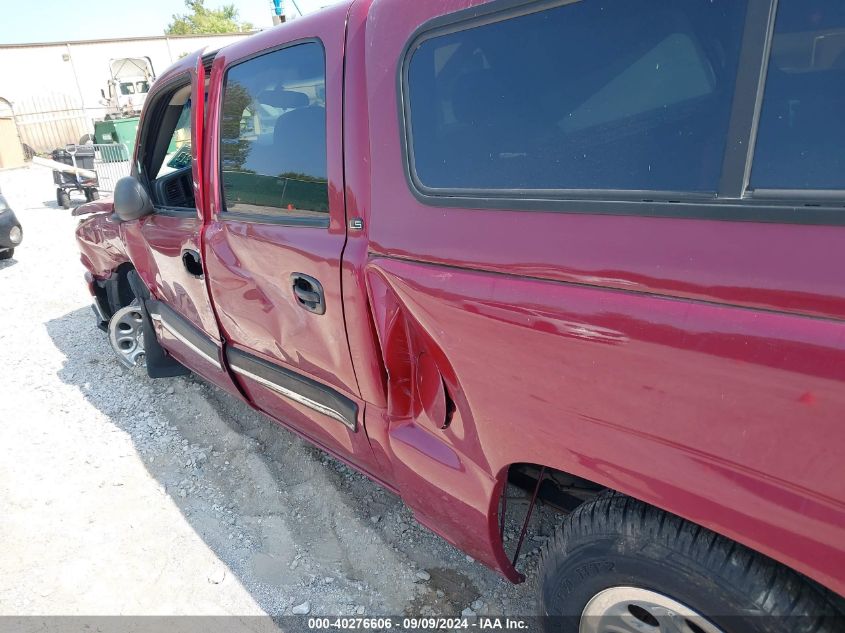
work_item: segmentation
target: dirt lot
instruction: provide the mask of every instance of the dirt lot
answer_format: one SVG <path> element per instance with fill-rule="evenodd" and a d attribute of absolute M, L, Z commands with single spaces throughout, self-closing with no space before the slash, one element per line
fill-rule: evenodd
<path fill-rule="evenodd" d="M 550 532 L 550 517 L 532 526 L 523 563 L 530 582 L 514 587 L 417 524 L 399 499 L 224 393 L 193 377 L 152 381 L 143 371 L 127 372 L 115 361 L 105 335 L 95 327 L 72 233 L 77 220 L 56 206 L 49 170 L 0 171 L 0 184 L 24 227 L 24 242 L 12 260 L 0 263 L 0 567 L 0 615 L 51 614 L 287 614 L 307 601 L 311 614 L 459 615 L 466 608 L 489 614 L 523 615 L 535 612 L 533 577 L 539 545 Z"/>

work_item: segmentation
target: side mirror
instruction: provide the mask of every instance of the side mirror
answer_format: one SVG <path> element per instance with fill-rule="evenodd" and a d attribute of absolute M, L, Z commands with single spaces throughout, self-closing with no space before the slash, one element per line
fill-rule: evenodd
<path fill-rule="evenodd" d="M 113 207 L 115 215 L 122 221 L 128 221 L 135 220 L 150 214 L 154 211 L 153 205 L 148 193 L 137 179 L 131 176 L 126 176 L 119 179 L 115 185 L 113 200 Z"/>

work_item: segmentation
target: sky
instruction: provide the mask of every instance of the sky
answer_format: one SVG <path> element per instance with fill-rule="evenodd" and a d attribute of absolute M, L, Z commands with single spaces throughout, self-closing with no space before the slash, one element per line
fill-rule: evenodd
<path fill-rule="evenodd" d="M 162 35 L 173 14 L 186 12 L 183 0 L 145 0 L 141 2 L 125 4 L 109 0 L 30 0 L 16 3 L 13 11 L 4 6 L 0 20 L 0 44 L 64 41 L 158 35 Z M 259 28 L 272 27 L 273 0 L 205 0 L 206 7 L 217 7 L 223 4 L 234 4 L 239 11 L 240 20 L 247 21 Z M 287 14 L 295 15 L 294 2 L 305 15 L 333 2 L 331 0 L 282 0 Z"/>

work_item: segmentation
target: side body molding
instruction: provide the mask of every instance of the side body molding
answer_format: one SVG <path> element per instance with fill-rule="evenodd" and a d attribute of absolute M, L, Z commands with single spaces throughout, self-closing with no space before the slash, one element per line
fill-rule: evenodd
<path fill-rule="evenodd" d="M 220 344 L 214 341 L 164 303 L 160 301 L 148 300 L 146 305 L 150 318 L 191 351 L 204 359 L 218 370 L 222 370 L 220 359 Z"/>
<path fill-rule="evenodd" d="M 353 401 L 333 389 L 290 370 L 272 364 L 240 350 L 226 347 L 226 354 L 228 365 L 233 372 L 257 382 L 287 398 L 325 415 L 345 425 L 353 432 L 357 432 L 358 405 Z"/>

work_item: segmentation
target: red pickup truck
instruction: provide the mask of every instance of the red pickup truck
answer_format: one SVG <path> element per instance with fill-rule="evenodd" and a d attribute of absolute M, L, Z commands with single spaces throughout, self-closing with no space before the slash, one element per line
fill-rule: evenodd
<path fill-rule="evenodd" d="M 845 5 L 839 0 L 438 1 L 348 0 L 217 50 L 183 58 L 156 81 L 143 109 L 131 176 L 119 181 L 112 200 L 86 204 L 77 234 L 98 319 L 124 363 L 144 361 L 153 378 L 193 371 L 352 465 L 404 499 L 421 523 L 514 582 L 522 580 L 514 542 L 502 539 L 503 491 L 509 482 L 527 490 L 526 516 L 538 501 L 562 511 L 561 527 L 547 545 L 538 579 L 543 611 L 552 630 L 659 631 L 669 615 L 682 631 L 793 631 L 842 631 L 845 584 Z"/>

